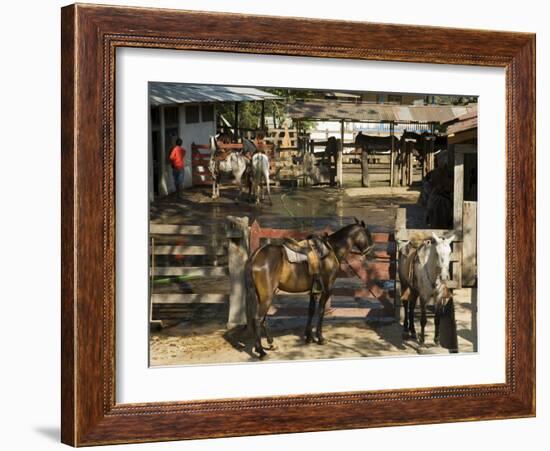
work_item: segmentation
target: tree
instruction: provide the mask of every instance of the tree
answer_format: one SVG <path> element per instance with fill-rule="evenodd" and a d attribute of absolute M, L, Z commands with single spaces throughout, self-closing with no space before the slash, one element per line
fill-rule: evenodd
<path fill-rule="evenodd" d="M 288 105 L 298 100 L 315 97 L 315 91 L 303 90 L 272 88 L 265 88 L 262 90 L 280 97 L 280 99 L 272 99 L 265 100 L 265 115 L 273 117 L 276 128 L 280 128 L 289 118 L 287 111 Z M 239 121 L 238 128 L 256 130 L 261 128 L 261 101 L 247 101 L 239 103 Z M 217 107 L 218 114 L 221 114 L 233 127 L 235 120 L 234 103 L 222 103 Z M 309 121 L 301 121 L 301 126 L 307 130 L 313 128 L 313 122 Z"/>

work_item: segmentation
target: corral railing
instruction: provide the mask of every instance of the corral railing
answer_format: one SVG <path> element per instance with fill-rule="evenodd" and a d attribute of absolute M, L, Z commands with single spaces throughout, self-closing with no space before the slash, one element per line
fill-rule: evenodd
<path fill-rule="evenodd" d="M 150 320 L 152 324 L 168 320 L 180 320 L 188 317 L 196 305 L 201 305 L 207 308 L 217 305 L 223 310 L 227 308 L 229 298 L 228 283 L 229 273 L 225 225 L 165 224 L 151 223 L 150 229 Z"/>

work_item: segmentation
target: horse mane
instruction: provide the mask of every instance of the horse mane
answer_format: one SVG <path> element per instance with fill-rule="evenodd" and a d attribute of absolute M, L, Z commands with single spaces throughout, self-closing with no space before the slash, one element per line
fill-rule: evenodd
<path fill-rule="evenodd" d="M 329 238 L 331 237 L 336 238 L 340 238 L 341 235 L 347 235 L 350 230 L 357 227 L 364 227 L 360 224 L 356 223 L 351 223 L 353 224 L 349 224 L 330 234 L 329 233 Z"/>
<path fill-rule="evenodd" d="M 352 223 L 354 224 L 349 224 L 330 234 L 329 234 L 327 238 L 332 246 L 344 239 L 347 239 L 348 236 L 350 236 L 352 229 L 364 228 L 361 224 L 359 223 Z M 365 229 L 369 234 L 368 229 L 367 230 L 365 226 Z"/>

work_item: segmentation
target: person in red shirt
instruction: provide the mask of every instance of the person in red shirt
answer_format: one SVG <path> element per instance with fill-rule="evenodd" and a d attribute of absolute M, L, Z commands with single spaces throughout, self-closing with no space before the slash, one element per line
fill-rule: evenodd
<path fill-rule="evenodd" d="M 182 139 L 178 138 L 175 145 L 170 152 L 169 157 L 170 162 L 172 166 L 174 181 L 177 193 L 181 198 L 184 181 L 184 174 L 185 158 L 186 152 L 182 145 Z"/>

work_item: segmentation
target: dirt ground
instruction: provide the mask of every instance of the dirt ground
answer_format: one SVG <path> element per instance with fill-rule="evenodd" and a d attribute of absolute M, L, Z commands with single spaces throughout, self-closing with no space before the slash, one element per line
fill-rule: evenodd
<path fill-rule="evenodd" d="M 417 203 L 420 192 L 418 188 L 411 187 L 401 188 L 378 187 L 370 188 L 332 188 L 324 186 L 292 189 L 272 188 L 272 206 L 266 202 L 257 205 L 247 202 L 245 198 L 237 202 L 237 190 L 230 186 L 221 189 L 219 199 L 211 200 L 209 188 L 195 188 L 186 190 L 184 199 L 179 199 L 174 195 L 167 196 L 152 204 L 150 220 L 155 223 L 183 223 L 224 222 L 227 215 L 248 216 L 252 222 L 255 218 L 263 225 L 272 227 L 281 219 L 287 222 L 295 220 L 297 226 L 307 226 L 303 218 L 324 217 L 356 217 L 364 219 L 367 224 L 394 229 L 396 208 L 407 208 L 408 227 L 420 228 L 424 226 L 424 212 Z"/>
<path fill-rule="evenodd" d="M 394 230 L 396 208 L 407 208 L 407 227 L 412 228 L 424 228 L 422 208 L 417 205 L 419 191 L 413 188 L 351 188 L 343 189 L 320 187 L 319 188 L 273 189 L 273 205 L 255 206 L 246 202 L 235 202 L 236 191 L 233 187 L 222 190 L 220 199 L 212 202 L 207 189 L 190 189 L 183 200 L 170 195 L 152 206 L 151 222 L 199 224 L 205 222 L 224 221 L 227 215 L 248 216 L 251 220 L 258 219 L 263 226 L 274 227 L 281 223 L 297 222 L 296 227 L 312 227 L 303 222 L 312 217 L 358 217 L 370 224 Z M 433 345 L 433 317 L 429 316 L 426 334 L 426 345 L 420 347 L 417 342 L 402 339 L 402 323 L 395 321 L 368 321 L 364 318 L 332 318 L 329 311 L 324 324 L 325 345 L 305 344 L 303 337 L 306 317 L 269 318 L 269 326 L 275 339 L 276 350 L 268 351 L 270 360 L 300 360 L 449 353 L 446 349 Z M 150 366 L 246 362 L 258 360 L 252 350 L 252 339 L 243 327 L 226 330 L 227 311 L 222 308 L 207 309 L 176 325 L 150 334 Z M 476 352 L 476 326 L 477 298 L 475 289 L 461 289 L 454 292 L 455 310 L 458 332 L 459 352 Z M 219 280 L 211 290 L 226 291 L 225 281 Z"/>
<path fill-rule="evenodd" d="M 433 343 L 434 331 L 433 318 L 429 316 L 426 331 L 426 343 L 422 347 L 416 341 L 402 339 L 402 322 L 383 322 L 369 323 L 363 320 L 347 319 L 332 320 L 327 318 L 323 327 L 326 344 L 321 346 L 315 343 L 306 344 L 303 337 L 305 322 L 305 318 L 270 320 L 269 326 L 274 338 L 275 349 L 268 352 L 268 359 L 285 361 L 341 358 L 350 358 L 448 353 L 449 351 Z M 244 328 L 226 329 L 223 321 L 210 321 L 190 327 L 189 322 L 183 322 L 173 327 L 151 334 L 150 362 L 151 366 L 161 366 L 193 364 L 207 364 L 231 362 L 247 362 L 256 361 L 257 357 L 252 351 L 253 340 Z M 459 353 L 477 352 L 475 344 L 477 303 L 475 289 L 455 290 L 454 298 L 458 335 Z M 419 324 L 417 319 L 416 328 L 419 333 Z"/>

